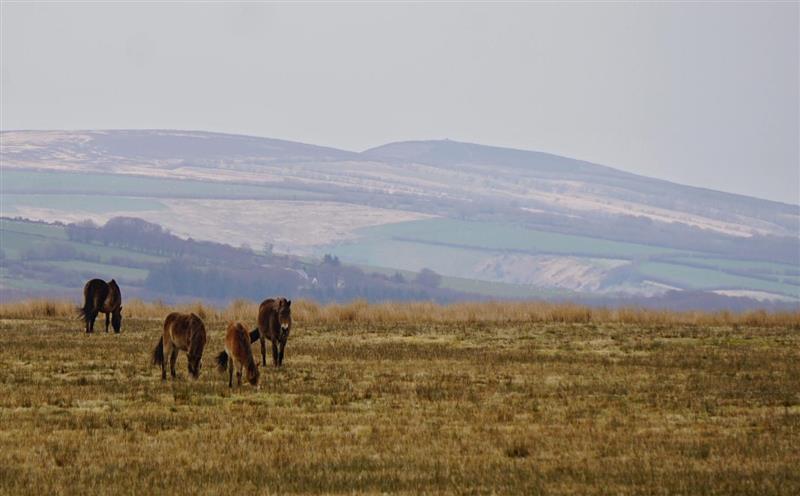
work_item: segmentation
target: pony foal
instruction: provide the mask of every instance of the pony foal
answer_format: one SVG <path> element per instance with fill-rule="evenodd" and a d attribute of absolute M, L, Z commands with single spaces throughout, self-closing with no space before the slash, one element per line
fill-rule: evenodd
<path fill-rule="evenodd" d="M 259 373 L 258 366 L 254 359 L 251 346 L 250 337 L 245 327 L 239 322 L 233 323 L 232 321 L 228 326 L 225 339 L 225 350 L 218 354 L 216 359 L 218 370 L 223 373 L 227 368 L 229 381 L 229 387 L 233 388 L 233 378 L 234 366 L 236 369 L 237 385 L 241 386 L 242 382 L 242 369 L 246 367 L 247 373 L 247 379 L 250 384 L 254 386 L 258 385 L 259 379 Z"/>

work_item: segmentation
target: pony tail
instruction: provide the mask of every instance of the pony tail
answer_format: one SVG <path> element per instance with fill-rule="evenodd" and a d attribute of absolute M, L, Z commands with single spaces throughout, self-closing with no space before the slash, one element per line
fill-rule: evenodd
<path fill-rule="evenodd" d="M 88 318 L 92 311 L 92 305 L 90 301 L 85 301 L 83 307 L 78 307 L 76 308 L 78 318 L 86 322 Z"/>
<path fill-rule="evenodd" d="M 259 340 L 260 336 L 260 332 L 258 328 L 257 328 L 250 332 L 250 339 L 251 343 L 253 343 L 258 340 Z"/>
<path fill-rule="evenodd" d="M 152 362 L 154 366 L 163 364 L 164 359 L 163 346 L 163 337 L 159 339 L 159 340 L 152 353 Z"/>
<path fill-rule="evenodd" d="M 220 372 L 224 372 L 227 369 L 229 357 L 226 351 L 222 351 L 217 355 L 216 359 L 217 367 Z"/>

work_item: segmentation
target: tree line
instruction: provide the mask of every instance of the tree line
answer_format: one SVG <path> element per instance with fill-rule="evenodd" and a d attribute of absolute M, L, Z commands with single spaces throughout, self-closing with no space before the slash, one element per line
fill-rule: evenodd
<path fill-rule="evenodd" d="M 440 288 L 441 276 L 428 268 L 410 280 L 397 273 L 393 275 L 369 274 L 358 268 L 341 263 L 337 257 L 327 254 L 319 262 L 306 262 L 290 257 L 267 253 L 259 254 L 246 247 L 235 247 L 219 243 L 180 238 L 157 225 L 137 218 L 116 217 L 100 227 L 89 220 L 65 226 L 69 240 L 84 243 L 94 243 L 168 257 L 169 261 L 159 264 L 148 264 L 149 272 L 144 284 L 146 290 L 161 294 L 219 299 L 242 298 L 260 299 L 263 295 L 278 294 L 311 298 L 321 301 L 344 301 L 361 297 L 370 301 L 394 300 L 430 300 L 451 301 L 461 294 Z"/>

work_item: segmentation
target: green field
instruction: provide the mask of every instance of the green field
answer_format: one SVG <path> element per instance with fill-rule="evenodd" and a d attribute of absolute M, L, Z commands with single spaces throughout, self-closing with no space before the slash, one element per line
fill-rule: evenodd
<path fill-rule="evenodd" d="M 518 226 L 437 218 L 433 219 L 390 224 L 362 229 L 358 232 L 366 239 L 390 239 L 415 241 L 421 243 L 441 244 L 489 250 L 508 250 L 529 253 L 570 254 L 578 254 L 595 257 L 631 258 L 660 255 L 673 255 L 688 252 L 667 248 L 631 243 L 618 242 L 594 238 L 534 230 Z"/>
<path fill-rule="evenodd" d="M 637 267 L 640 272 L 661 282 L 672 284 L 688 285 L 689 289 L 735 289 L 744 288 L 779 293 L 800 298 L 800 287 L 793 285 L 762 280 L 729 274 L 716 270 L 697 268 L 668 263 L 654 262 L 644 262 Z"/>
<path fill-rule="evenodd" d="M 490 257 L 511 253 L 571 255 L 580 252 L 596 257 L 616 255 L 620 258 L 676 254 L 680 251 L 627 243 L 619 243 L 531 230 L 513 226 L 500 226 L 491 224 L 441 219 L 427 220 L 390 224 L 359 230 L 361 237 L 355 242 L 323 248 L 318 253 L 331 253 L 350 263 L 359 265 L 381 267 L 417 272 L 424 268 L 429 268 L 459 281 L 449 281 L 452 289 L 468 288 L 481 290 L 481 294 L 492 296 L 524 297 L 529 295 L 546 293 L 531 287 L 516 285 L 517 289 L 495 287 L 483 292 L 487 286 L 469 275 Z"/>
<path fill-rule="evenodd" d="M 293 189 L 254 185 L 179 179 L 156 178 L 118 174 L 42 172 L 15 170 L 3 170 L 3 183 L 2 188 L 4 194 L 22 193 L 51 193 L 59 195 L 81 195 L 85 194 L 115 196 L 179 198 L 253 198 L 283 200 L 315 200 L 326 199 L 329 195 Z"/>
<path fill-rule="evenodd" d="M 12 276 L 8 273 L 8 269 L 4 267 L 0 267 L 0 289 L 11 289 L 29 291 L 48 291 L 55 290 L 59 291 L 69 289 L 63 286 L 25 277 L 16 277 Z"/>
<path fill-rule="evenodd" d="M 697 265 L 719 269 L 730 269 L 739 271 L 764 273 L 765 274 L 798 274 L 800 267 L 794 266 L 787 264 L 771 262 L 743 260 L 736 260 L 707 257 L 670 257 L 670 262 L 681 262 L 693 265 Z"/>
<path fill-rule="evenodd" d="M 12 231 L 19 234 L 51 238 L 55 240 L 67 240 L 67 236 L 64 227 L 50 224 L 22 221 L 17 221 L 5 218 L 0 218 L 0 229 L 3 233 Z"/>
<path fill-rule="evenodd" d="M 87 278 L 103 278 L 107 279 L 112 277 L 122 282 L 131 282 L 141 284 L 146 278 L 149 271 L 145 269 L 134 268 L 108 264 L 96 263 L 78 260 L 71 260 L 67 261 L 53 261 L 36 263 L 35 266 L 53 267 L 85 274 Z"/>
<path fill-rule="evenodd" d="M 366 239 L 356 243 L 339 245 L 332 249 L 325 250 L 352 264 L 387 267 L 408 271 L 417 272 L 424 268 L 431 268 L 443 274 L 450 275 L 459 275 L 477 265 L 486 258 L 486 254 L 477 250 L 387 239 Z"/>
<path fill-rule="evenodd" d="M 113 258 L 126 258 L 142 262 L 158 263 L 165 261 L 166 257 L 157 256 L 123 249 L 93 244 L 81 243 L 67 240 L 67 236 L 63 227 L 59 226 L 25 222 L 6 219 L 0 219 L 0 243 L 7 259 L 18 260 L 26 250 L 55 242 L 69 246 L 86 255 L 99 257 L 101 262 L 108 262 Z"/>
<path fill-rule="evenodd" d="M 592 264 L 599 258 L 629 259 L 636 275 L 632 280 L 652 279 L 683 289 L 749 289 L 800 297 L 800 278 L 796 274 L 798 268 L 791 265 L 760 261 L 732 260 L 672 249 L 533 230 L 522 227 L 445 219 L 432 219 L 370 227 L 359 231 L 361 237 L 354 242 L 324 248 L 319 253 L 330 252 L 347 263 L 417 272 L 427 267 L 445 276 L 443 287 L 497 297 L 521 298 L 570 293 L 543 290 L 530 286 L 476 280 L 490 278 L 490 274 L 479 273 L 479 268 L 503 255 L 517 254 L 561 256 L 577 256 Z"/>
<path fill-rule="evenodd" d="M 75 291 L 75 277 L 86 279 L 97 277 L 105 280 L 115 278 L 123 283 L 131 285 L 141 285 L 148 275 L 148 269 L 120 265 L 120 261 L 130 260 L 133 265 L 145 263 L 161 263 L 167 258 L 124 249 L 77 242 L 68 240 L 63 226 L 0 219 L 0 245 L 4 259 L 2 270 L 0 270 L 0 288 L 28 292 L 44 291 L 49 292 L 54 291 L 58 292 Z M 56 246 L 73 248 L 77 254 L 74 258 L 41 260 L 40 250 L 52 249 Z M 59 252 L 67 256 L 68 252 L 59 247 Z M 13 265 L 15 270 L 8 269 Z"/>
<path fill-rule="evenodd" d="M 440 287 L 462 292 L 504 299 L 533 299 L 557 296 L 565 296 L 574 295 L 574 293 L 567 291 L 549 290 L 537 288 L 532 286 L 462 278 L 457 277 L 443 276 Z M 375 273 L 390 276 L 399 273 L 408 280 L 413 280 L 417 273 L 413 271 L 400 270 L 366 265 L 359 265 L 361 269 L 368 273 Z"/>

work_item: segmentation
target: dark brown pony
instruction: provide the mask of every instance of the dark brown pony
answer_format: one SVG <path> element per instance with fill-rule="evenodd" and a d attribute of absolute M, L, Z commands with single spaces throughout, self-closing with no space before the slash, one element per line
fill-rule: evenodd
<path fill-rule="evenodd" d="M 233 375 L 234 367 L 236 368 L 237 384 L 241 387 L 242 381 L 242 369 L 246 368 L 248 381 L 251 385 L 256 386 L 259 380 L 259 373 L 258 366 L 254 359 L 250 339 L 246 329 L 241 323 L 235 323 L 231 322 L 228 326 L 225 339 L 225 350 L 218 354 L 216 359 L 218 369 L 223 373 L 227 368 L 229 380 L 229 387 L 233 388 Z"/>
<path fill-rule="evenodd" d="M 83 307 L 78 309 L 80 318 L 83 319 L 86 325 L 86 333 L 92 333 L 95 321 L 98 313 L 103 312 L 106 316 L 105 331 L 109 333 L 109 319 L 116 333 L 119 333 L 121 328 L 122 316 L 121 312 L 122 308 L 122 302 L 120 289 L 114 279 L 107 283 L 100 279 L 92 279 L 85 284 L 84 291 L 84 303 Z"/>
<path fill-rule="evenodd" d="M 202 364 L 202 354 L 207 340 L 205 327 L 201 319 L 193 313 L 185 314 L 174 312 L 168 315 L 164 321 L 163 334 L 152 354 L 153 365 L 161 365 L 162 380 L 166 380 L 166 366 L 165 357 L 169 356 L 170 373 L 173 379 L 176 377 L 175 366 L 179 350 L 187 351 L 188 357 L 188 372 L 194 379 L 198 378 Z"/>
<path fill-rule="evenodd" d="M 282 366 L 286 344 L 291 328 L 292 321 L 291 314 L 291 301 L 281 297 L 276 299 L 266 299 L 260 304 L 258 316 L 258 328 L 250 332 L 251 342 L 260 339 L 261 347 L 262 365 L 266 366 L 266 339 L 271 340 L 273 363 L 276 367 Z"/>

